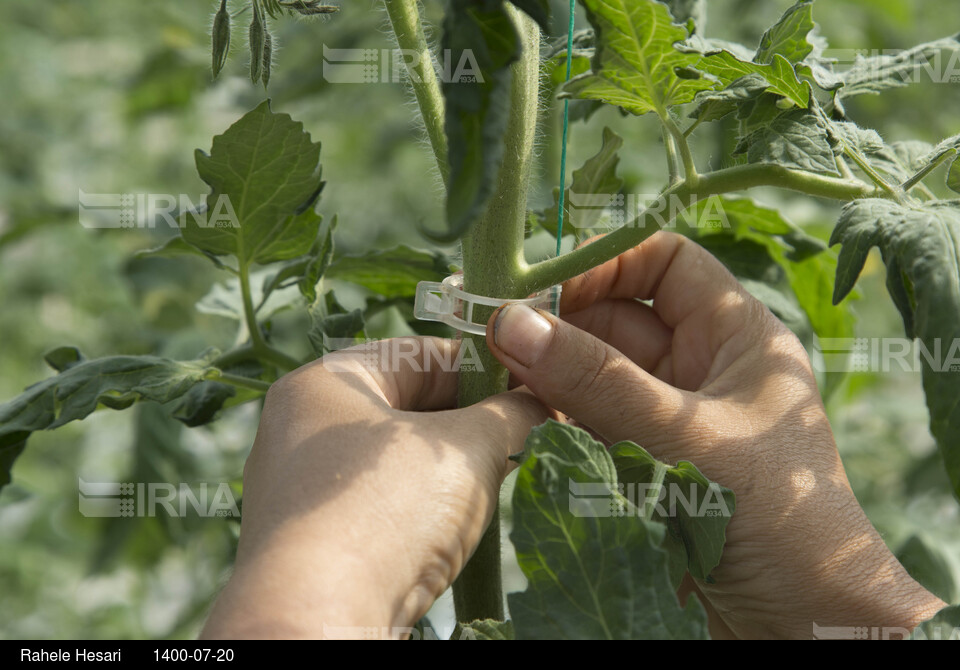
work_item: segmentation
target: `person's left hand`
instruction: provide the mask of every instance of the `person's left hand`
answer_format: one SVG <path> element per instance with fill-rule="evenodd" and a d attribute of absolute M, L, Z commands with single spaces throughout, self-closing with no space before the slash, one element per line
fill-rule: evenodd
<path fill-rule="evenodd" d="M 432 338 L 404 338 L 330 354 L 283 377 L 268 392 L 256 440 L 244 471 L 242 532 L 233 576 L 219 598 L 203 632 L 204 637 L 273 637 L 368 636 L 371 630 L 410 627 L 450 585 L 477 546 L 497 504 L 499 489 L 511 466 L 507 456 L 521 451 L 530 429 L 548 419 L 548 411 L 531 394 L 506 392 L 464 409 L 456 409 L 457 342 Z"/>

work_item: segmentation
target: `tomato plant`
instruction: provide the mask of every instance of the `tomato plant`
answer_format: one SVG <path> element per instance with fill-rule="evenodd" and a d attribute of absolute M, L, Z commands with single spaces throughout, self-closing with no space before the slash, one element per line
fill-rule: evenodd
<path fill-rule="evenodd" d="M 664 228 L 676 229 L 706 246 L 805 341 L 853 337 L 853 317 L 846 302 L 874 246 L 882 253 L 890 297 L 902 316 L 905 332 L 938 357 L 924 358 L 922 373 L 932 432 L 955 493 L 960 493 L 960 376 L 942 368 L 960 337 L 960 201 L 935 194 L 960 191 L 960 135 L 935 145 L 890 142 L 848 117 L 846 106 L 853 97 L 903 87 L 927 55 L 960 50 L 956 36 L 942 39 L 897 54 L 860 57 L 847 69 L 830 59 L 813 20 L 814 0 L 800 0 L 763 34 L 756 49 L 708 38 L 703 0 L 581 0 L 590 28 L 574 35 L 572 51 L 543 37 L 553 28 L 547 0 L 449 0 L 440 30 L 439 51 L 452 63 L 470 62 L 472 75 L 458 79 L 437 71 L 417 0 L 385 0 L 384 4 L 446 193 L 444 222 L 422 227 L 430 252 L 404 247 L 340 256 L 333 246 L 338 217 L 321 216 L 321 146 L 301 124 L 264 101 L 213 139 L 211 149 L 195 153 L 197 173 L 211 189 L 201 210 L 180 212 L 180 233 L 142 256 L 196 255 L 212 262 L 228 280 L 207 303 L 235 318 L 239 329 L 236 347 L 199 352 L 191 361 L 148 355 L 87 359 L 74 347 L 57 348 L 45 357 L 57 373 L 0 406 L 0 485 L 9 483 L 11 468 L 33 432 L 54 429 L 102 408 L 124 409 L 139 401 L 155 401 L 188 426 L 207 425 L 225 408 L 260 398 L 279 376 L 305 363 L 272 337 L 272 317 L 291 306 L 307 311 L 310 326 L 306 336 L 316 357 L 329 352 L 333 342 L 363 337 L 365 320 L 385 304 L 401 307 L 418 333 L 448 333 L 411 317 L 415 284 L 463 270 L 465 291 L 482 296 L 516 300 L 561 283 L 615 257 Z M 728 515 L 664 517 L 615 495 L 621 514 L 586 518 L 573 515 L 557 480 L 600 485 L 641 484 L 657 492 L 669 481 L 693 488 L 697 506 L 712 500 L 733 513 L 734 492 L 712 485 L 692 464 L 662 464 L 630 442 L 607 449 L 582 431 L 550 422 L 530 435 L 513 498 L 513 543 L 529 586 L 509 599 L 511 623 L 506 625 L 501 589 L 499 524 L 495 522 L 454 586 L 457 619 L 480 637 L 705 637 L 705 614 L 694 599 L 683 609 L 672 594 L 685 572 L 705 581 L 720 559 Z M 611 228 L 599 211 L 575 208 L 579 195 L 623 195 L 618 152 L 654 150 L 655 146 L 631 147 L 607 128 L 599 149 L 554 194 L 554 206 L 535 212 L 528 207 L 538 134 L 553 122 L 558 99 L 568 99 L 580 119 L 608 104 L 660 130 L 668 168 L 658 195 Z M 269 25 L 285 15 L 334 14 L 334 7 L 306 0 L 215 3 L 212 37 L 212 74 L 222 71 L 240 22 L 249 23 L 250 78 L 267 88 L 277 46 Z M 844 203 L 828 244 L 787 220 L 781 212 L 737 194 L 766 186 Z M 486 349 L 483 336 L 464 333 L 477 349 L 479 365 L 460 371 L 460 404 L 469 405 L 507 388 L 507 373 Z M 606 231 L 601 239 L 546 260 L 529 263 L 524 245 L 535 230 L 555 233 L 558 216 L 567 218 L 561 237 L 579 240 Z M 718 169 L 705 169 L 696 145 L 711 126 L 725 128 L 737 137 Z M 360 285 L 383 299 L 365 309 L 345 309 L 329 286 L 332 280 Z M 603 580 L 576 558 L 599 548 L 617 574 Z M 839 374 L 826 372 L 820 382 L 826 395 L 837 387 Z M 563 589 L 544 575 L 571 574 Z M 441 250 L 459 242 L 457 263 Z M 589 618 L 580 614 L 579 601 L 592 603 Z M 564 81 L 568 55 L 575 75 Z M 473 315 L 482 323 L 490 310 Z"/>

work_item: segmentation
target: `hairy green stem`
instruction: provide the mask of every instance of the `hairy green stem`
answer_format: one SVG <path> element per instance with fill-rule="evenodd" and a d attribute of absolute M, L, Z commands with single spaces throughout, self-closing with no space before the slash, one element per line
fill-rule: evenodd
<path fill-rule="evenodd" d="M 672 219 L 671 213 L 676 213 L 706 197 L 764 186 L 779 187 L 821 197 L 843 200 L 867 197 L 891 197 L 882 191 L 861 181 L 820 175 L 777 165 L 754 164 L 727 168 L 701 175 L 694 186 L 684 182 L 666 190 L 659 199 L 623 227 L 588 245 L 561 256 L 528 266 L 524 273 L 521 286 L 523 293 L 528 294 L 561 283 L 621 254 L 649 237 Z"/>
<path fill-rule="evenodd" d="M 695 163 L 688 143 L 684 134 L 669 115 L 661 116 L 661 121 L 674 140 L 680 156 L 684 169 L 686 182 L 691 185 L 696 184 L 699 179 L 699 175 L 696 169 Z"/>
<path fill-rule="evenodd" d="M 253 350 L 260 359 L 274 364 L 286 370 L 292 370 L 301 366 L 300 362 L 288 355 L 272 347 L 266 342 L 260 329 L 252 299 L 249 276 L 249 267 L 241 266 L 238 271 L 239 279 L 244 310 L 245 323 L 249 332 Z"/>
<path fill-rule="evenodd" d="M 445 183 L 448 179 L 449 167 L 447 156 L 447 141 L 444 129 L 444 100 L 438 78 L 434 69 L 431 53 L 419 14 L 417 0 L 383 0 L 398 44 L 405 53 L 405 62 L 412 87 L 415 93 L 425 128 L 442 177 Z"/>
<path fill-rule="evenodd" d="M 847 148 L 844 153 L 853 160 L 860 170 L 876 184 L 879 188 L 888 193 L 891 198 L 899 202 L 902 200 L 903 191 L 887 182 L 866 160 L 859 151 Z"/>
<path fill-rule="evenodd" d="M 539 30 L 534 22 L 518 11 L 508 7 L 522 38 L 522 57 L 512 68 L 510 114 L 504 140 L 504 158 L 498 177 L 497 187 L 483 215 L 463 239 L 462 247 L 465 290 L 478 295 L 507 298 L 525 297 L 519 280 L 525 264 L 523 253 L 524 227 L 536 129 L 539 80 Z M 462 622 L 488 618 L 504 619 L 502 588 L 499 513 L 498 509 L 479 546 L 454 584 L 454 597 L 457 619 Z M 474 340 L 482 369 L 461 370 L 459 378 L 459 405 L 467 406 L 507 389 L 508 374 L 487 349 L 484 337 L 464 334 L 464 338 Z M 493 310 L 488 309 L 475 311 L 474 320 L 487 319 Z"/>
<path fill-rule="evenodd" d="M 662 128 L 662 136 L 665 148 L 666 154 L 669 177 L 669 185 L 673 186 L 681 181 L 675 140 L 665 125 Z"/>
<path fill-rule="evenodd" d="M 905 193 L 917 185 L 928 175 L 946 160 L 954 157 L 958 153 L 956 149 L 952 149 L 943 152 L 943 153 L 903 183 L 901 187 Z"/>
<path fill-rule="evenodd" d="M 241 388 L 248 389 L 264 393 L 268 391 L 270 387 L 270 383 L 254 379 L 222 372 L 219 372 L 219 374 L 211 375 L 209 379 Z"/>

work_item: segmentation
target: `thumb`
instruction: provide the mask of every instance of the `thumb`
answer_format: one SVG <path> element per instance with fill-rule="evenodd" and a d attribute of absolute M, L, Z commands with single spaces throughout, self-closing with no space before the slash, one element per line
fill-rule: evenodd
<path fill-rule="evenodd" d="M 611 442 L 628 439 L 640 442 L 649 448 L 676 443 L 683 413 L 687 422 L 693 413 L 688 407 L 694 396 L 658 380 L 610 345 L 548 313 L 520 304 L 507 304 L 494 313 L 487 326 L 487 343 L 492 352 L 513 375 L 547 405 L 586 425 Z"/>

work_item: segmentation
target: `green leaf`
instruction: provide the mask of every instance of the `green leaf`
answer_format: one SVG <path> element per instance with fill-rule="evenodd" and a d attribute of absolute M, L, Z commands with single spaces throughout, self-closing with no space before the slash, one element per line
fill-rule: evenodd
<path fill-rule="evenodd" d="M 917 640 L 960 640 L 960 605 L 952 605 L 941 610 L 931 619 L 920 624 L 911 634 L 910 639 Z"/>
<path fill-rule="evenodd" d="M 789 100 L 798 107 L 805 109 L 810 105 L 811 89 L 809 82 L 799 80 L 792 64 L 783 56 L 775 55 L 769 64 L 760 64 L 742 60 L 726 50 L 706 55 L 697 65 L 698 69 L 715 76 L 722 87 L 727 87 L 742 77 L 753 74 L 762 76 L 769 84 L 768 91 Z"/>
<path fill-rule="evenodd" d="M 463 624 L 457 623 L 451 636 L 450 640 L 515 640 L 515 635 L 512 621 L 498 621 L 491 619 L 485 619 Z"/>
<path fill-rule="evenodd" d="M 308 338 L 315 353 L 318 357 L 335 350 L 343 348 L 342 344 L 344 340 L 352 340 L 364 329 L 364 320 L 363 313 L 359 308 L 349 312 L 340 305 L 332 291 L 320 297 L 309 307 L 309 314 L 311 326 L 308 332 Z"/>
<path fill-rule="evenodd" d="M 947 186 L 952 190 L 960 194 L 960 156 L 958 156 L 952 163 L 948 171 L 947 180 Z"/>
<path fill-rule="evenodd" d="M 450 274 L 450 260 L 441 253 L 416 250 L 407 246 L 399 246 L 393 249 L 377 251 L 357 256 L 341 256 L 326 269 L 325 277 L 350 282 L 364 287 L 386 298 L 415 296 L 417 284 L 421 281 L 441 281 Z"/>
<path fill-rule="evenodd" d="M 528 581 L 527 591 L 509 594 L 509 606 L 517 639 L 686 639 L 707 637 L 705 610 L 695 598 L 681 609 L 668 575 L 668 556 L 661 546 L 665 532 L 664 525 L 633 516 L 612 516 L 622 499 L 615 493 L 617 485 L 615 467 L 605 448 L 580 429 L 550 421 L 532 431 L 525 445 L 525 460 L 519 471 L 513 498 L 513 529 L 511 536 L 520 565 Z M 600 496 L 590 501 L 576 485 L 586 485 L 587 496 Z"/>
<path fill-rule="evenodd" d="M 213 255 L 233 254 L 241 267 L 291 259 L 304 254 L 316 239 L 321 218 L 311 208 L 322 188 L 319 162 L 320 144 L 313 142 L 301 123 L 293 121 L 289 115 L 272 113 L 266 100 L 231 126 L 225 133 L 214 138 L 211 153 L 196 152 L 196 163 L 200 177 L 213 188 L 207 199 L 207 212 L 221 224 L 204 226 L 188 218 L 182 232 L 183 240 Z"/>
<path fill-rule="evenodd" d="M 857 55 L 853 65 L 846 71 L 839 75 L 844 85 L 836 93 L 837 98 L 843 99 L 863 94 L 878 94 L 887 89 L 904 87 L 919 79 L 919 74 L 931 67 L 931 59 L 938 64 L 941 52 L 951 53 L 960 50 L 960 34 L 920 45 L 894 54 L 880 54 L 867 57 Z"/>
<path fill-rule="evenodd" d="M 812 10 L 813 0 L 800 0 L 785 12 L 775 25 L 766 31 L 762 37 L 760 43 L 753 60 L 758 63 L 765 64 L 771 63 L 776 55 L 780 55 L 791 63 L 800 63 L 815 47 L 808 41 L 807 36 L 815 27 L 812 17 Z"/>
<path fill-rule="evenodd" d="M 505 133 L 509 117 L 510 85 L 512 74 L 509 66 L 520 57 L 521 40 L 502 0 L 451 0 L 444 22 L 441 47 L 453 63 L 471 64 L 471 72 L 462 74 L 460 80 L 443 82 L 442 89 L 446 103 L 445 126 L 448 142 L 449 173 L 446 208 L 448 229 L 440 233 L 426 233 L 440 242 L 451 242 L 459 238 L 481 215 L 494 189 L 502 163 Z"/>
<path fill-rule="evenodd" d="M 616 175 L 619 158 L 617 153 L 623 144 L 623 139 L 606 126 L 603 130 L 602 145 L 598 152 L 586 160 L 581 167 L 573 171 L 571 184 L 565 195 L 564 234 L 576 234 L 579 240 L 595 227 L 603 211 L 606 196 L 613 197 L 620 193 L 624 181 Z M 555 189 L 553 206 L 543 212 L 539 217 L 540 225 L 556 236 L 559 211 L 559 189 Z"/>
<path fill-rule="evenodd" d="M 544 32 L 549 34 L 550 30 L 550 15 L 551 13 L 549 0 L 510 0 L 511 3 L 523 11 L 533 19 L 541 28 Z"/>
<path fill-rule="evenodd" d="M 671 556 L 671 566 L 679 565 L 679 569 L 672 570 L 673 582 L 677 587 L 687 569 L 695 578 L 712 583 L 711 573 L 720 562 L 726 537 L 726 527 L 735 510 L 735 495 L 731 490 L 711 482 L 691 463 L 683 460 L 673 467 L 657 461 L 646 451 L 632 442 L 621 442 L 612 446 L 609 451 L 615 465 L 620 483 L 640 486 L 648 502 L 652 519 L 667 525 L 667 533 L 663 546 Z"/>
<path fill-rule="evenodd" d="M 960 376 L 960 275 L 960 210 L 956 203 L 934 202 L 910 207 L 883 199 L 862 199 L 846 205 L 830 240 L 831 244 L 841 244 L 833 302 L 838 302 L 852 289 L 872 247 L 878 246 L 887 267 L 887 288 L 902 316 L 907 336 L 918 338 L 930 356 L 920 355 L 926 399 L 930 415 L 930 429 L 937 442 L 955 492 L 960 497 Z"/>
<path fill-rule="evenodd" d="M 86 360 L 78 348 L 73 346 L 63 346 L 54 349 L 44 354 L 44 361 L 52 368 L 58 372 L 62 372 Z"/>
<path fill-rule="evenodd" d="M 734 153 L 746 153 L 749 163 L 773 162 L 788 167 L 829 174 L 838 174 L 835 156 L 827 135 L 827 127 L 821 115 L 802 109 L 796 109 L 778 116 L 770 123 L 742 138 Z"/>
<path fill-rule="evenodd" d="M 157 247 L 139 251 L 134 254 L 134 258 L 148 258 L 152 257 L 169 258 L 185 255 L 194 255 L 206 258 L 219 268 L 236 273 L 236 269 L 226 265 L 214 254 L 203 250 L 187 242 L 180 234 L 176 234 Z M 182 216 L 189 216 L 192 214 L 186 214 Z"/>
<path fill-rule="evenodd" d="M 183 362 L 152 356 L 116 356 L 79 362 L 69 366 L 61 373 L 31 386 L 18 396 L 0 406 L 0 486 L 9 482 L 9 470 L 14 460 L 22 450 L 29 435 L 34 431 L 54 429 L 74 420 L 83 419 L 101 405 L 114 409 L 125 409 L 137 401 L 148 400 L 164 403 L 182 396 L 214 370 L 205 360 Z M 63 363 L 63 356 L 58 354 L 54 359 Z"/>
<path fill-rule="evenodd" d="M 691 116 L 706 122 L 717 120 L 738 109 L 744 102 L 755 99 L 771 87 L 769 83 L 761 74 L 754 73 L 746 75 L 735 80 L 722 90 L 711 90 L 699 92 L 694 101 L 699 105 Z"/>
<path fill-rule="evenodd" d="M 600 100 L 638 115 L 653 112 L 666 119 L 668 107 L 692 101 L 698 91 L 713 88 L 713 83 L 705 78 L 679 78 L 677 71 L 696 67 L 702 56 L 674 49 L 674 44 L 688 38 L 687 29 L 674 24 L 666 6 L 652 0 L 582 0 L 596 35 L 596 48 L 591 71 L 572 79 L 564 88 L 564 96 Z"/>
<path fill-rule="evenodd" d="M 933 594 L 945 602 L 955 602 L 960 595 L 960 587 L 954 579 L 952 565 L 950 559 L 939 545 L 920 533 L 914 533 L 896 550 L 896 558 L 916 581 Z"/>
<path fill-rule="evenodd" d="M 337 226 L 338 221 L 335 215 L 330 224 L 323 230 L 319 234 L 313 245 L 308 253 L 285 264 L 278 271 L 267 276 L 264 281 L 262 291 L 263 299 L 267 299 L 274 290 L 285 288 L 295 282 L 308 303 L 313 303 L 316 299 L 316 287 L 333 258 L 334 248 L 333 236 Z"/>

